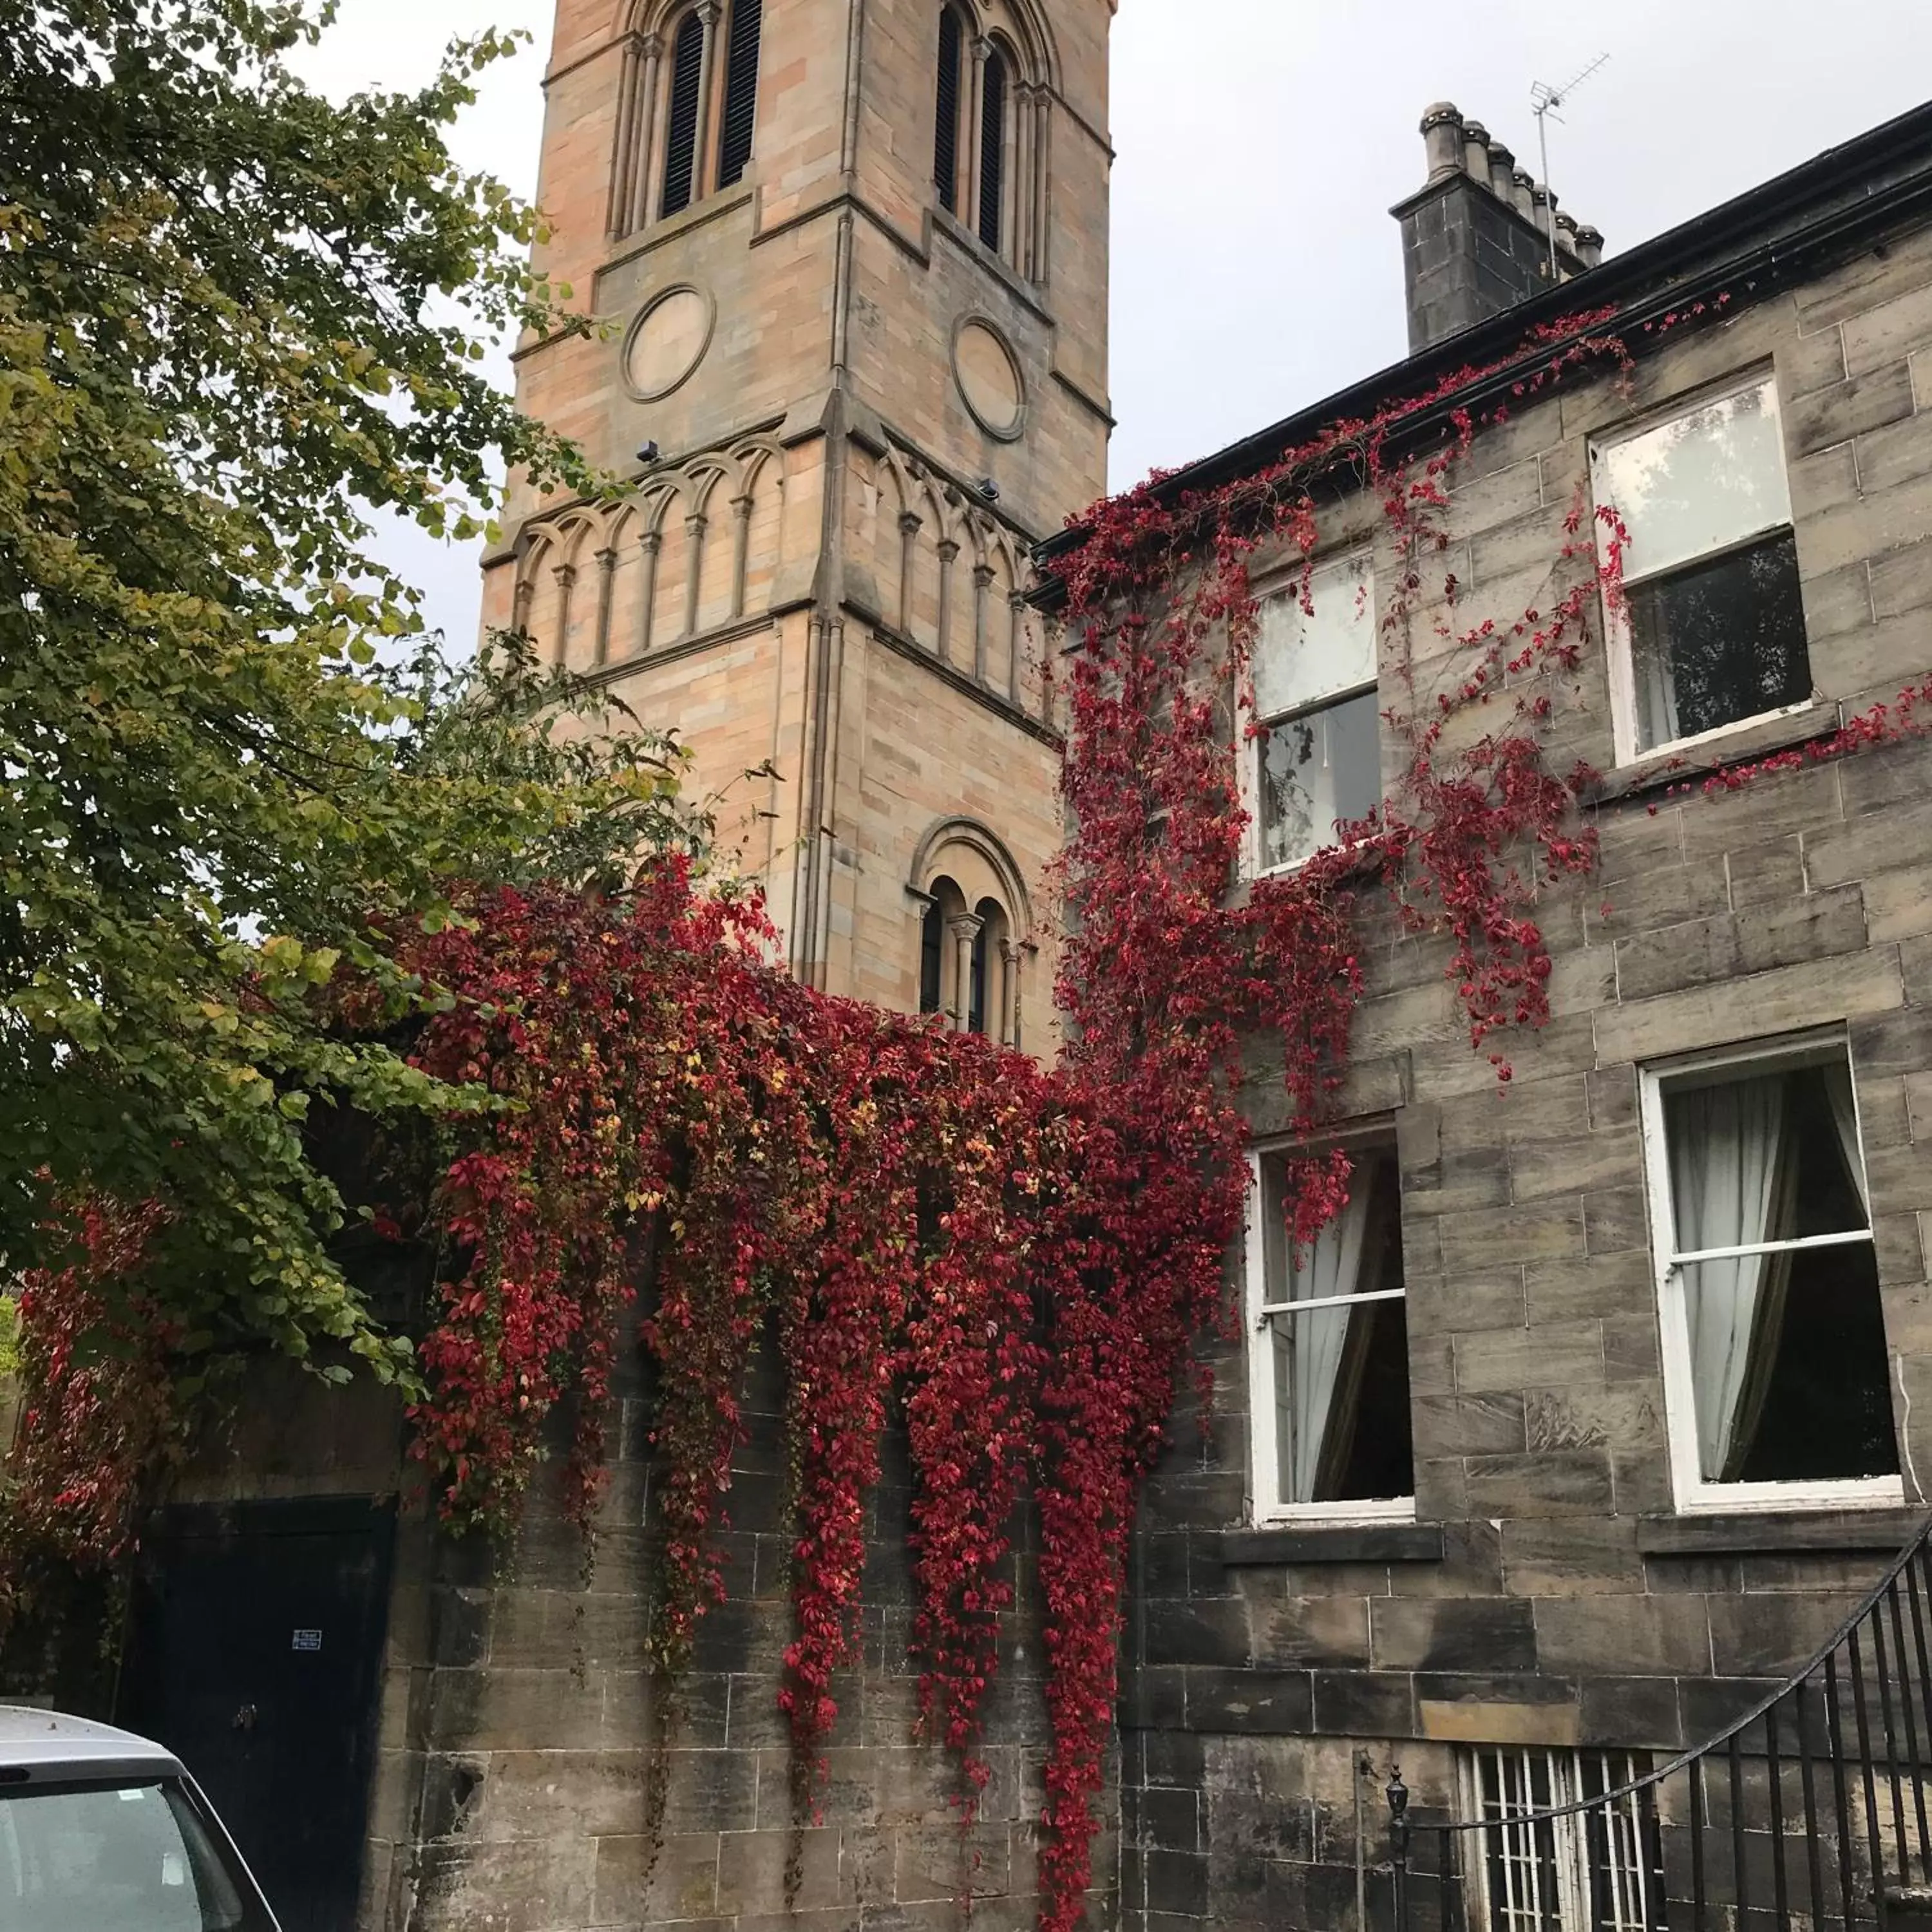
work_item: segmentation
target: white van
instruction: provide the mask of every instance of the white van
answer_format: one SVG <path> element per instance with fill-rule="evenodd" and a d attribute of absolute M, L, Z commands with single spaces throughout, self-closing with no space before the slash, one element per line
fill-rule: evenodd
<path fill-rule="evenodd" d="M 184 1767 L 158 1745 L 110 1726 L 40 1709 L 0 1706 L 0 1927 L 20 1932 L 279 1932 L 273 1916 L 226 1831 Z"/>

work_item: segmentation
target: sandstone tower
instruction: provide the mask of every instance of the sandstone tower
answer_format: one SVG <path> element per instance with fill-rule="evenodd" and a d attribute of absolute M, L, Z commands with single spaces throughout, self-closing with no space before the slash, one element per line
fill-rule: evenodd
<path fill-rule="evenodd" d="M 795 972 L 812 984 L 1038 1046 L 1048 1011 L 1041 872 L 1058 844 L 1058 734 L 1040 640 L 1022 601 L 1029 548 L 1102 493 L 1107 440 L 1108 46 L 1112 1 L 958 0 L 558 0 L 538 196 L 552 232 L 538 261 L 601 325 L 592 338 L 526 342 L 518 355 L 518 400 L 637 487 L 618 508 L 520 496 L 486 568 L 485 625 L 525 628 L 544 655 L 603 680 L 647 723 L 675 728 L 694 752 L 698 793 L 722 793 L 721 838 L 765 884 Z"/>

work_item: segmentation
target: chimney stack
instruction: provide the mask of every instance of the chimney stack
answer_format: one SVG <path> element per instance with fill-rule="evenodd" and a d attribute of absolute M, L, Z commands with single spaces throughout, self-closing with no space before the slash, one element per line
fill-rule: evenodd
<path fill-rule="evenodd" d="M 1557 280 L 1567 280 L 1597 266 L 1604 251 L 1601 233 L 1558 209 L 1554 194 L 1515 165 L 1515 156 L 1478 122 L 1466 119 L 1452 104 L 1432 105 L 1421 120 L 1428 172 L 1425 187 L 1392 210 L 1402 230 L 1411 353 L 1414 353 L 1532 297 L 1551 286 L 1551 238 L 1554 236 Z"/>

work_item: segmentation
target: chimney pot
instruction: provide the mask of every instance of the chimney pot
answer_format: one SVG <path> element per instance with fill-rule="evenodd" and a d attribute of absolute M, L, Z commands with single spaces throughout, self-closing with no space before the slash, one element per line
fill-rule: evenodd
<path fill-rule="evenodd" d="M 1540 232 L 1547 238 L 1553 236 L 1556 199 L 1545 184 L 1533 184 L 1532 189 L 1533 219 Z"/>
<path fill-rule="evenodd" d="M 1593 226 L 1585 224 L 1576 230 L 1575 244 L 1577 256 L 1586 269 L 1597 266 L 1601 262 L 1605 243 L 1602 233 Z"/>
<path fill-rule="evenodd" d="M 1534 222 L 1535 208 L 1533 198 L 1534 186 L 1533 178 L 1525 170 L 1519 169 L 1513 172 L 1511 178 L 1511 201 L 1519 213 L 1526 219 Z"/>
<path fill-rule="evenodd" d="M 1464 140 L 1463 125 L 1459 110 L 1450 103 L 1440 101 L 1426 110 L 1420 123 L 1428 162 L 1428 181 L 1431 184 L 1462 171 Z"/>
<path fill-rule="evenodd" d="M 1511 151 L 1501 142 L 1492 140 L 1489 148 L 1490 170 L 1487 184 L 1497 198 L 1508 205 L 1513 200 L 1511 182 L 1516 160 Z"/>
<path fill-rule="evenodd" d="M 1490 172 L 1490 142 L 1487 130 L 1480 122 L 1472 120 L 1463 124 L 1463 165 L 1465 171 L 1479 184 L 1487 187 Z"/>

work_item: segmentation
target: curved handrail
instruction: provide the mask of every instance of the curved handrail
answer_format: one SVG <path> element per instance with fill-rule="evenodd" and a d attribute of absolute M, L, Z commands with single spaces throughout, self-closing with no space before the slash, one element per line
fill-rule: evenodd
<path fill-rule="evenodd" d="M 1894 1586 L 1932 1537 L 1932 1516 L 1928 1516 L 1867 1597 L 1804 1664 L 1731 1726 L 1709 1740 L 1677 1756 L 1660 1768 L 1615 1790 L 1539 1811 L 1512 1814 L 1504 1820 L 1491 1819 L 1430 1826 L 1429 1830 L 1440 1835 L 1494 1831 L 1501 1827 L 1514 1832 L 1612 1806 L 1662 1783 L 1728 1745 L 1832 1660 L 1838 1652 L 1879 1606 Z"/>

